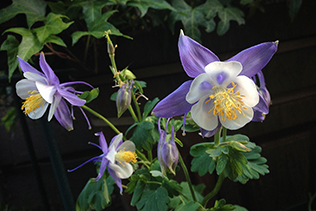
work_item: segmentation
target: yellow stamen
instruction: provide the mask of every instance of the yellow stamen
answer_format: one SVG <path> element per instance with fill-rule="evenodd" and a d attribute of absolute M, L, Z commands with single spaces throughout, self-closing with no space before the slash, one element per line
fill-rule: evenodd
<path fill-rule="evenodd" d="M 132 164 L 137 162 L 137 156 L 135 152 L 127 151 L 126 151 L 123 149 L 121 150 L 115 154 L 115 159 L 122 164 L 124 164 L 121 162 L 131 163 L 132 163 Z"/>
<path fill-rule="evenodd" d="M 237 113 L 242 114 L 243 118 L 246 115 L 244 114 L 242 109 L 248 109 L 243 105 L 245 105 L 243 101 L 244 95 L 241 95 L 239 89 L 236 93 L 234 89 L 238 86 L 233 82 L 232 81 L 232 86 L 231 88 L 227 88 L 213 87 L 215 91 L 215 93 L 210 95 L 208 100 L 204 103 L 208 103 L 215 98 L 214 102 L 213 100 L 214 106 L 209 112 L 216 116 L 216 115 L 221 116 L 222 120 L 225 122 L 226 118 L 230 120 L 234 120 L 238 118 Z"/>
<path fill-rule="evenodd" d="M 44 104 L 47 101 L 45 101 L 37 90 L 33 90 L 35 91 L 28 91 L 28 93 L 30 93 L 29 97 L 24 101 L 22 105 L 21 110 L 25 110 L 23 112 L 26 114 L 31 114 L 29 113 L 35 110 L 40 107 L 42 108 Z"/>

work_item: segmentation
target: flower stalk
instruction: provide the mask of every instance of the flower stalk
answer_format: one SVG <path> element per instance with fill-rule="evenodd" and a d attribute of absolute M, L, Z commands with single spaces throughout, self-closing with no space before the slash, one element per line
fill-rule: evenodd
<path fill-rule="evenodd" d="M 203 198 L 202 203 L 201 203 L 203 207 L 206 207 L 207 202 L 212 198 L 218 193 L 225 178 L 224 173 L 221 173 L 218 178 L 217 183 L 215 185 L 214 189 L 208 194 Z"/>

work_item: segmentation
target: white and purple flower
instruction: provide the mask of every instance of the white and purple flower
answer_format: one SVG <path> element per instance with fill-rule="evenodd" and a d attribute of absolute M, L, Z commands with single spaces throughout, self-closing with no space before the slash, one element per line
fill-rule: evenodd
<path fill-rule="evenodd" d="M 65 100 L 74 106 L 80 106 L 84 105 L 86 101 L 79 98 L 76 94 L 82 93 L 74 90 L 70 85 L 77 84 L 85 84 L 93 88 L 92 86 L 84 82 L 73 82 L 61 83 L 49 65 L 47 64 L 43 53 L 40 54 L 39 64 L 43 72 L 40 72 L 19 57 L 19 64 L 23 72 L 24 79 L 22 79 L 16 83 L 16 90 L 17 94 L 21 99 L 25 100 L 21 108 L 25 114 L 29 116 L 32 119 L 38 119 L 43 116 L 49 105 L 50 107 L 48 117 L 48 121 L 50 121 L 54 115 L 58 122 L 67 130 L 72 130 L 73 128 L 72 116 Z"/>
<path fill-rule="evenodd" d="M 269 109 L 270 98 L 264 83 L 264 79 L 261 70 L 270 60 L 276 51 L 278 42 L 268 42 L 257 45 L 247 49 L 239 53 L 226 61 L 221 62 L 215 54 L 195 41 L 184 35 L 181 30 L 178 46 L 182 65 L 186 73 L 194 79 L 185 82 L 177 89 L 157 104 L 153 110 L 153 114 L 159 117 L 169 118 L 174 116 L 191 113 L 192 118 L 201 129 L 202 135 L 208 137 L 214 135 L 221 126 L 233 130 L 241 128 L 250 121 L 262 121 L 263 116 L 268 113 Z M 260 82 L 260 87 L 257 87 L 253 79 L 257 75 Z"/>
<path fill-rule="evenodd" d="M 110 175 L 114 180 L 119 188 L 122 194 L 122 184 L 121 179 L 127 179 L 132 175 L 133 171 L 133 166 L 130 164 L 136 163 L 137 159 L 137 156 L 135 152 L 135 146 L 133 142 L 129 141 L 124 141 L 124 143 L 122 139 L 123 137 L 122 133 L 113 137 L 108 148 L 108 146 L 103 133 L 101 132 L 95 134 L 99 136 L 99 140 L 100 146 L 90 142 L 93 145 L 101 149 L 103 153 L 100 155 L 92 158 L 82 164 L 74 169 L 67 171 L 71 172 L 81 167 L 87 163 L 92 161 L 101 163 L 98 175 L 95 179 L 97 181 L 102 177 L 107 167 L 108 167 L 108 171 Z"/>

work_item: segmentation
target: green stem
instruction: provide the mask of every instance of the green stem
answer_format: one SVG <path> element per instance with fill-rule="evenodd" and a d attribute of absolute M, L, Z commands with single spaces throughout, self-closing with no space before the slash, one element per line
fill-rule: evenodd
<path fill-rule="evenodd" d="M 128 109 L 131 115 L 135 122 L 139 122 L 139 121 L 131 105 L 129 105 Z"/>
<path fill-rule="evenodd" d="M 223 136 L 222 134 L 223 139 L 222 139 L 224 143 L 226 140 L 227 130 L 224 126 L 223 128 L 223 134 L 222 132 Z"/>
<path fill-rule="evenodd" d="M 191 181 L 188 171 L 184 162 L 180 153 L 178 153 L 179 155 L 179 161 L 181 166 L 183 170 L 187 181 L 189 186 L 192 197 L 194 202 L 196 202 L 196 198 L 195 194 Z"/>
<path fill-rule="evenodd" d="M 148 159 L 151 163 L 152 161 L 152 151 L 148 150 L 147 152 L 148 156 Z"/>
<path fill-rule="evenodd" d="M 214 189 L 211 191 L 213 192 L 211 192 L 205 196 L 201 204 L 205 207 L 208 201 L 217 194 L 220 189 L 223 182 L 225 178 L 224 173 L 221 173 L 219 176 L 219 177 L 216 184 L 215 185 Z"/>
<path fill-rule="evenodd" d="M 103 116 L 92 109 L 90 108 L 85 105 L 81 106 L 81 107 L 97 117 L 103 120 L 108 125 L 118 134 L 122 133 L 107 119 Z"/>
<path fill-rule="evenodd" d="M 133 91 L 132 92 L 132 97 L 134 104 L 135 105 L 138 116 L 139 121 L 140 121 L 141 123 L 142 119 L 140 108 L 138 104 L 137 99 L 136 100 L 135 95 Z"/>
<path fill-rule="evenodd" d="M 214 136 L 214 140 L 215 146 L 219 145 L 220 143 L 220 139 L 222 127 L 216 132 L 216 134 Z"/>

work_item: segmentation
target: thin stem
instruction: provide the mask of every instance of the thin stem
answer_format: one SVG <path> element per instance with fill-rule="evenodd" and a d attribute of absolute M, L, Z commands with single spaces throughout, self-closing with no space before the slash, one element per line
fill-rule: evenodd
<path fill-rule="evenodd" d="M 139 121 L 131 105 L 129 105 L 128 109 L 131 115 L 135 122 L 139 122 Z"/>
<path fill-rule="evenodd" d="M 81 106 L 81 107 L 97 117 L 101 119 L 105 122 L 118 134 L 122 133 L 110 122 L 110 121 L 100 114 L 90 108 L 85 105 Z"/>
<path fill-rule="evenodd" d="M 205 199 L 203 199 L 201 204 L 205 207 L 208 201 L 216 195 L 220 189 L 221 186 L 225 178 L 224 173 L 221 173 L 219 176 L 219 177 L 216 184 L 215 185 L 214 189 L 208 194 L 203 198 Z"/>
<path fill-rule="evenodd" d="M 89 46 L 91 35 L 88 35 L 87 38 L 87 40 L 84 53 L 84 63 L 86 63 L 88 52 Z"/>
<path fill-rule="evenodd" d="M 309 196 L 308 210 L 308 211 L 312 211 L 312 205 L 313 201 L 316 197 L 316 194 L 312 195 L 314 196 Z"/>
<path fill-rule="evenodd" d="M 140 108 L 138 104 L 137 100 L 133 91 L 132 92 L 132 97 L 134 104 L 135 108 L 136 106 L 137 115 L 138 113 L 138 118 L 141 123 L 142 119 Z"/>
<path fill-rule="evenodd" d="M 187 181 L 189 186 L 192 197 L 194 202 L 196 202 L 196 198 L 195 194 L 191 181 L 188 171 L 184 162 L 180 153 L 178 153 L 179 155 L 179 161 L 181 166 L 183 170 Z"/>
<path fill-rule="evenodd" d="M 226 140 L 227 130 L 224 126 L 223 128 L 223 131 L 222 136 L 223 138 L 222 139 L 224 143 Z"/>
<path fill-rule="evenodd" d="M 147 152 L 148 156 L 148 159 L 151 163 L 152 161 L 152 151 L 148 150 Z"/>
<path fill-rule="evenodd" d="M 215 146 L 219 145 L 220 143 L 220 139 L 222 127 L 216 132 L 216 134 L 214 136 L 214 140 Z"/>

